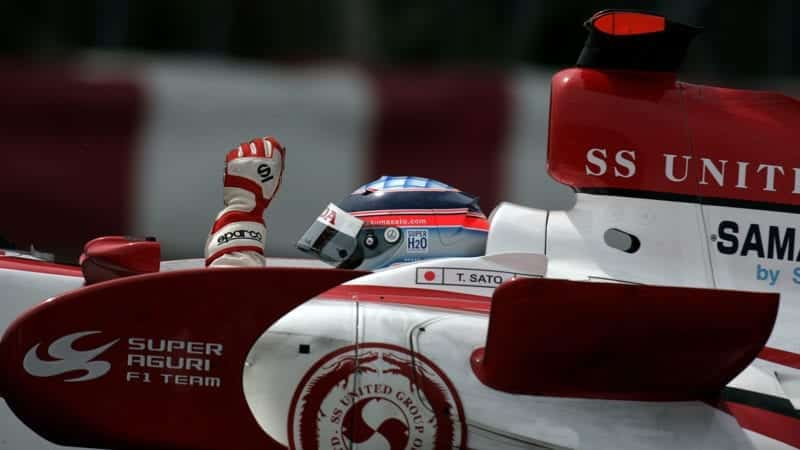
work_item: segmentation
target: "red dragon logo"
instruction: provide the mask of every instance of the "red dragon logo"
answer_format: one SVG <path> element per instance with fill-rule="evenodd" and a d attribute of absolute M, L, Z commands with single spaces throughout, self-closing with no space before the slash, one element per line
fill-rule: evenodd
<path fill-rule="evenodd" d="M 336 211 L 329 208 L 326 208 L 323 212 L 319 217 L 324 221 L 329 223 L 332 225 L 336 225 Z"/>
<path fill-rule="evenodd" d="M 440 369 L 425 357 L 397 346 L 379 343 L 369 343 L 339 349 L 323 357 L 306 374 L 295 391 L 289 416 L 288 432 L 290 448 L 294 450 L 349 450 L 355 443 L 360 448 L 385 448 L 393 450 L 409 450 L 466 448 L 466 425 L 460 400 L 451 383 Z"/>

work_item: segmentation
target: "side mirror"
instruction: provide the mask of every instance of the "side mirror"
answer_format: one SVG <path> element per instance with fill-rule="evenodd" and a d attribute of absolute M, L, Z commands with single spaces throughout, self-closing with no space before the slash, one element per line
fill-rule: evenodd
<path fill-rule="evenodd" d="M 107 236 L 94 239 L 87 243 L 79 260 L 86 283 L 88 285 L 117 278 L 148 273 L 158 272 L 160 267 L 160 245 L 154 238 L 150 237 L 144 239 L 120 236 Z"/>

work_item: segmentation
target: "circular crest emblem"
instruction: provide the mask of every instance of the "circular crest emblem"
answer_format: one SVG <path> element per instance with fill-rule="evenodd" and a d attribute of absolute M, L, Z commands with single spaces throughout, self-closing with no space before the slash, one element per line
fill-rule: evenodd
<path fill-rule="evenodd" d="M 339 349 L 325 356 L 306 373 L 294 393 L 289 414 L 288 432 L 290 448 L 294 450 L 349 450 L 353 447 L 374 449 L 409 450 L 466 448 L 466 426 L 461 402 L 452 384 L 441 370 L 425 357 L 397 346 L 379 343 L 369 343 Z"/>

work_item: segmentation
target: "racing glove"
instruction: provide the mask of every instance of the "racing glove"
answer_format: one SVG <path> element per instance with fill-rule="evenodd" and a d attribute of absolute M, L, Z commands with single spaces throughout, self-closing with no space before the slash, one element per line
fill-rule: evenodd
<path fill-rule="evenodd" d="M 221 267 L 225 266 L 236 267 L 265 266 L 264 248 L 266 241 L 266 229 L 263 214 L 280 187 L 285 157 L 285 149 L 275 138 L 268 136 L 243 143 L 229 152 L 226 157 L 224 181 L 224 208 L 217 216 L 206 243 L 205 252 L 205 266 Z"/>

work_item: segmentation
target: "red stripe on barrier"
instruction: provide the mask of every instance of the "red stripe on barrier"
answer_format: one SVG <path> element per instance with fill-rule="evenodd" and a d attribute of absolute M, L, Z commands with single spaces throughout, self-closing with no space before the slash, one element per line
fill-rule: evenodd
<path fill-rule="evenodd" d="M 0 226 L 0 233 L 21 248 L 27 248 L 31 243 L 50 252 L 77 257 L 84 243 L 96 236 L 126 234 L 128 226 L 132 175 L 132 155 L 141 120 L 144 93 L 134 81 L 86 80 L 62 67 L 42 66 L 7 66 L 0 69 L 0 162 L 3 172 L 0 183 L 7 218 Z"/>
<path fill-rule="evenodd" d="M 379 74 L 373 79 L 378 98 L 378 114 L 373 131 L 370 176 L 393 175 L 398 176 L 411 175 L 436 179 L 469 193 L 480 196 L 483 210 L 491 210 L 498 202 L 502 187 L 502 160 L 511 111 L 511 94 L 505 79 L 494 75 L 478 75 L 468 76 L 456 73 L 396 73 L 390 74 Z"/>

